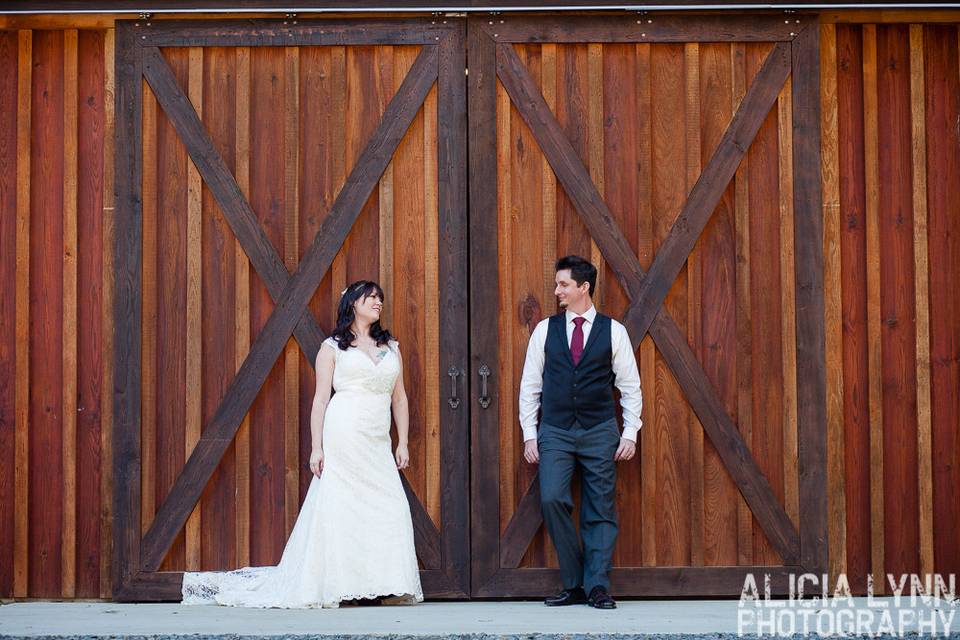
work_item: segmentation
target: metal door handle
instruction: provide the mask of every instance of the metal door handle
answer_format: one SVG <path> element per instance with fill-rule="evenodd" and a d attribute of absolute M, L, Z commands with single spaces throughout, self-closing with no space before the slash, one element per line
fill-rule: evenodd
<path fill-rule="evenodd" d="M 460 404 L 460 400 L 457 395 L 457 378 L 461 372 L 454 366 L 451 366 L 448 370 L 448 374 L 451 379 L 451 395 L 448 399 L 448 403 L 451 409 L 457 409 Z"/>
<path fill-rule="evenodd" d="M 488 392 L 488 378 L 491 373 L 491 371 L 487 365 L 483 363 L 478 372 L 481 378 L 481 394 L 479 400 L 479 404 L 483 409 L 487 409 L 491 403 Z"/>

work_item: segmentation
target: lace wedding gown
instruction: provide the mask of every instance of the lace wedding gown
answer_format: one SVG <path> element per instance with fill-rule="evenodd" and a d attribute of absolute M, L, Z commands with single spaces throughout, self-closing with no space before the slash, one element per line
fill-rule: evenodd
<path fill-rule="evenodd" d="M 378 363 L 357 347 L 342 352 L 331 338 L 327 340 L 337 355 L 333 378 L 334 394 L 325 412 L 323 435 L 324 463 L 320 478 L 313 477 L 295 525 L 277 566 L 249 567 L 226 572 L 185 572 L 182 589 L 183 604 L 214 604 L 251 607 L 308 608 L 335 608 L 344 600 L 393 595 L 392 602 L 409 603 L 423 601 L 409 507 L 391 449 L 391 394 L 401 367 L 395 342 Z"/>

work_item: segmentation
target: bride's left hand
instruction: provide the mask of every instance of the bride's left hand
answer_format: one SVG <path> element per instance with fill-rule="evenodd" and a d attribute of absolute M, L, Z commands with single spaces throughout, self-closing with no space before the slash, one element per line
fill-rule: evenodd
<path fill-rule="evenodd" d="M 395 456 L 398 469 L 406 469 L 409 465 L 409 456 L 408 447 L 405 445 L 399 445 L 396 450 Z"/>

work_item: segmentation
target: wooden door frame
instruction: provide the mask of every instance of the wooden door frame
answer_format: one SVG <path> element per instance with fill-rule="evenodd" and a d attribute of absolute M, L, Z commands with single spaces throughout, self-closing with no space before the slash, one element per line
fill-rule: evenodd
<path fill-rule="evenodd" d="M 466 253 L 466 106 L 464 22 L 427 19 L 281 20 L 116 21 L 116 157 L 115 324 L 113 589 L 117 601 L 180 600 L 182 573 L 157 571 L 291 334 L 312 366 L 325 335 L 307 305 L 432 86 L 438 84 L 438 207 L 440 306 L 445 315 L 440 327 L 439 377 L 442 390 L 450 386 L 449 370 L 463 371 L 468 361 L 468 346 L 462 335 L 468 325 Z M 142 102 L 142 79 L 146 80 L 274 301 L 275 308 L 236 375 L 145 536 L 141 537 L 141 444 Z M 420 53 L 385 112 L 295 272 L 288 272 L 159 50 L 166 46 L 297 46 L 302 45 L 423 45 Z M 425 594 L 432 597 L 464 597 L 469 593 L 468 404 L 441 404 L 441 528 L 439 532 L 407 482 L 402 478 L 411 506 Z"/>
<path fill-rule="evenodd" d="M 824 573 L 827 569 L 825 372 L 824 349 L 822 223 L 820 181 L 819 29 L 817 17 L 768 15 L 515 17 L 469 18 L 468 31 L 470 150 L 471 316 L 471 376 L 498 358 L 498 291 L 497 206 L 496 80 L 500 80 L 609 265 L 632 303 L 623 319 L 635 348 L 649 331 L 758 522 L 785 561 L 783 565 L 703 567 L 637 567 L 612 569 L 613 587 L 631 595 L 715 595 L 740 593 L 747 574 L 771 574 L 773 592 L 786 592 L 789 573 Z M 792 80 L 796 311 L 800 530 L 794 528 L 686 341 L 662 303 L 789 74 Z M 645 274 L 568 139 L 513 48 L 512 43 L 550 43 L 733 42 L 774 42 L 774 47 L 689 196 L 670 233 Z M 523 554 L 541 524 L 538 481 L 535 476 L 501 538 L 499 514 L 499 388 L 496 374 L 488 379 L 491 412 L 476 406 L 471 416 L 472 593 L 479 596 L 529 596 L 546 594 L 559 586 L 558 569 L 518 568 Z"/>

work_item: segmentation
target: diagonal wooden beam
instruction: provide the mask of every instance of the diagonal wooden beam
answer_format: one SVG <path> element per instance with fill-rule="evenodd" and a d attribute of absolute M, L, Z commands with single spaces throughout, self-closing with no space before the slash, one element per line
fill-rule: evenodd
<path fill-rule="evenodd" d="M 274 301 L 278 301 L 291 275 L 258 221 L 255 214 L 198 116 L 187 96 L 183 92 L 170 68 L 157 47 L 143 47 L 143 72 L 157 99 L 173 125 L 188 154 L 219 205 L 227 221 Z M 305 310 L 293 333 L 311 366 L 315 366 L 315 358 L 325 334 L 309 310 Z"/>
<path fill-rule="evenodd" d="M 204 429 L 201 438 L 157 513 L 143 541 L 141 552 L 141 568 L 146 572 L 156 570 L 201 494 L 203 489 L 233 438 L 241 420 L 248 411 L 275 361 L 302 315 L 309 301 L 360 212 L 437 77 L 438 59 L 436 47 L 423 48 L 400 87 L 386 109 L 380 123 L 367 144 L 293 276 L 289 280 L 272 313 L 226 392 L 224 399 Z"/>
<path fill-rule="evenodd" d="M 772 49 L 749 88 L 713 154 L 691 191 L 682 210 L 673 224 L 670 232 L 658 250 L 636 297 L 623 317 L 630 334 L 634 350 L 638 347 L 654 318 L 659 312 L 672 284 L 679 273 L 761 126 L 777 99 L 781 88 L 789 75 L 791 67 L 790 42 L 780 42 Z"/>
<path fill-rule="evenodd" d="M 528 546 L 542 523 L 542 514 L 540 502 L 539 472 L 533 476 L 528 487 L 524 493 L 502 536 L 500 546 L 500 567 L 505 568 L 517 568 Z"/>
<path fill-rule="evenodd" d="M 441 537 L 439 532 L 411 486 L 405 475 L 401 474 L 401 482 L 407 497 L 411 512 L 413 526 L 416 534 L 415 539 L 416 554 L 422 562 L 425 569 L 438 569 L 441 565 Z"/>
<path fill-rule="evenodd" d="M 799 556 L 799 538 L 798 533 L 718 398 L 715 390 L 668 311 L 664 309 L 657 314 L 650 331 L 725 465 L 768 538 L 785 563 L 795 564 Z M 510 45 L 497 44 L 497 74 L 574 205 L 584 223 L 631 300 L 637 299 L 644 277 L 644 272 L 579 158 L 537 87 L 525 70 L 524 65 Z"/>

